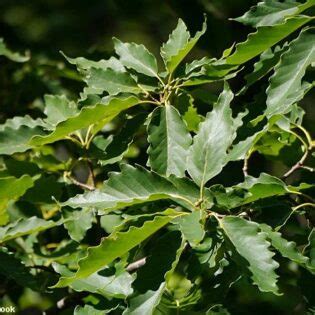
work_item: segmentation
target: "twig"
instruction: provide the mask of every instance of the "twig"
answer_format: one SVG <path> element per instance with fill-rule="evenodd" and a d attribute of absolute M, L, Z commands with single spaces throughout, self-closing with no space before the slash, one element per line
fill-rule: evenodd
<path fill-rule="evenodd" d="M 311 167 L 303 165 L 300 167 L 311 172 L 315 172 L 315 169 Z"/>
<path fill-rule="evenodd" d="M 246 177 L 248 176 L 248 158 L 246 158 L 245 157 L 243 166 L 242 170 L 245 178 Z"/>
<path fill-rule="evenodd" d="M 77 305 L 82 303 L 82 298 L 86 296 L 88 294 L 86 293 L 81 292 L 79 293 L 75 293 L 71 295 L 69 295 L 63 298 L 56 302 L 56 305 L 43 312 L 43 315 L 52 315 L 59 314 L 64 310 L 68 308 L 73 307 Z"/>
<path fill-rule="evenodd" d="M 89 171 L 89 178 L 91 179 L 91 183 L 92 183 L 91 187 L 93 187 L 93 191 L 94 190 L 96 186 L 95 185 L 95 178 L 93 170 L 93 165 L 91 161 L 89 160 L 87 160 L 87 164 Z"/>
<path fill-rule="evenodd" d="M 51 268 L 50 268 L 46 266 L 40 265 L 32 265 L 34 266 L 29 266 L 29 268 L 36 269 L 38 269 L 52 273 L 56 274 L 55 273 Z"/>
<path fill-rule="evenodd" d="M 74 184 L 83 188 L 91 191 L 95 190 L 95 187 L 84 183 L 80 182 L 71 176 L 67 176 Z"/>
<path fill-rule="evenodd" d="M 303 164 L 308 156 L 309 151 L 307 150 L 302 157 L 296 164 L 291 167 L 291 169 L 286 172 L 282 177 L 282 178 L 286 178 L 290 176 L 292 173 L 301 168 L 306 168 Z"/>
<path fill-rule="evenodd" d="M 251 148 L 247 153 L 244 159 L 244 162 L 242 170 L 245 178 L 246 177 L 248 176 L 248 163 L 251 156 L 253 152 L 253 151 Z"/>
<path fill-rule="evenodd" d="M 126 271 L 131 272 L 138 269 L 143 266 L 145 265 L 147 257 L 145 257 L 143 258 L 138 260 L 134 262 L 129 264 L 126 268 Z"/>

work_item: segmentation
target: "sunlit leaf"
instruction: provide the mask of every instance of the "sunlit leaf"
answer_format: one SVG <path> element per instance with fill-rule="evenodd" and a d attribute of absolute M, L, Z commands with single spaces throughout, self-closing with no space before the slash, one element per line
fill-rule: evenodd
<path fill-rule="evenodd" d="M 286 19 L 282 24 L 277 24 L 273 26 L 265 26 L 259 27 L 255 33 L 249 34 L 247 40 L 236 45 L 235 47 L 235 51 L 233 54 L 226 58 L 226 64 L 237 65 L 242 64 L 258 55 L 267 49 L 271 47 L 305 24 L 310 21 L 310 17 L 300 16 L 290 18 Z"/>
<path fill-rule="evenodd" d="M 269 117 L 276 114 L 285 113 L 289 110 L 291 105 L 303 98 L 304 94 L 310 89 L 312 85 L 307 83 L 302 83 L 302 79 L 308 66 L 315 61 L 315 35 L 312 28 L 308 30 L 303 31 L 298 38 L 290 43 L 288 49 L 282 56 L 280 61 L 275 68 L 274 73 L 270 80 L 270 84 L 267 90 L 267 108 L 265 113 Z"/>
<path fill-rule="evenodd" d="M 184 22 L 180 18 L 177 25 L 177 26 L 170 36 L 167 42 L 162 45 L 161 50 L 161 54 L 164 60 L 164 62 L 169 73 L 173 72 L 179 64 L 186 56 L 195 45 L 201 36 L 205 33 L 206 29 L 206 20 L 203 24 L 201 31 L 197 32 L 195 36 L 191 38 L 191 36 Z"/>
<path fill-rule="evenodd" d="M 168 176 L 173 174 L 179 177 L 183 177 L 187 166 L 188 150 L 191 143 L 191 137 L 184 122 L 183 121 L 178 111 L 172 105 L 167 105 L 163 107 L 155 109 L 153 112 L 148 125 L 148 140 L 150 144 L 148 151 L 149 157 L 149 163 L 152 169 L 160 174 Z"/>
<path fill-rule="evenodd" d="M 245 258 L 249 265 L 248 267 L 252 274 L 252 279 L 262 292 L 270 292 L 278 294 L 277 277 L 275 270 L 279 265 L 271 258 L 275 255 L 269 248 L 270 244 L 266 239 L 266 234 L 259 231 L 259 225 L 254 222 L 247 221 L 241 218 L 233 216 L 227 216 L 220 220 L 220 225 L 224 232 L 240 255 Z"/>
<path fill-rule="evenodd" d="M 55 130 L 48 135 L 42 136 L 36 136 L 31 139 L 30 145 L 37 146 L 46 144 L 54 142 L 64 138 L 75 131 L 80 129 L 85 128 L 96 123 L 104 125 L 110 121 L 115 117 L 121 112 L 127 109 L 136 105 L 140 101 L 135 97 L 128 97 L 126 98 L 114 98 L 110 99 L 108 103 L 104 104 L 99 104 L 89 107 L 83 107 L 79 114 L 64 121 L 57 124 Z"/>
<path fill-rule="evenodd" d="M 308 0 L 304 3 L 288 0 L 282 2 L 275 0 L 266 0 L 262 2 L 260 2 L 255 6 L 254 6 L 247 12 L 242 16 L 235 19 L 235 20 L 244 24 L 249 25 L 255 27 L 264 26 L 268 26 L 276 24 L 282 21 L 286 17 L 294 15 L 299 14 L 305 10 L 315 5 L 315 0 Z"/>
<path fill-rule="evenodd" d="M 115 38 L 114 41 L 115 47 L 115 51 L 120 58 L 121 63 L 126 67 L 133 69 L 140 73 L 144 74 L 148 76 L 157 77 L 158 73 L 158 69 L 157 62 L 154 56 L 142 45 L 138 45 L 134 43 L 124 43 L 119 40 Z"/>
<path fill-rule="evenodd" d="M 182 215 L 175 211 L 171 212 L 169 211 L 163 216 L 157 216 L 151 221 L 147 221 L 140 227 L 132 227 L 126 232 L 115 232 L 110 236 L 104 239 L 99 246 L 90 247 L 88 251 L 88 255 L 79 261 L 79 268 L 75 275 L 70 277 L 61 277 L 59 281 L 54 287 L 61 287 L 69 285 L 79 279 L 85 278 L 97 271 L 105 267 L 116 259 L 120 257 L 139 244 L 164 226 L 176 217 Z"/>

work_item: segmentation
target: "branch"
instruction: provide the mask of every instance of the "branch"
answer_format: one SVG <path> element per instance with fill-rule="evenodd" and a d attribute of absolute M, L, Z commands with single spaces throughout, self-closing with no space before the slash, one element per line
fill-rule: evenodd
<path fill-rule="evenodd" d="M 306 150 L 306 151 L 302 157 L 296 164 L 291 167 L 291 169 L 286 172 L 282 177 L 282 178 L 286 179 L 285 178 L 289 177 L 292 173 L 301 168 L 306 168 L 303 164 L 308 156 L 309 150 Z"/>

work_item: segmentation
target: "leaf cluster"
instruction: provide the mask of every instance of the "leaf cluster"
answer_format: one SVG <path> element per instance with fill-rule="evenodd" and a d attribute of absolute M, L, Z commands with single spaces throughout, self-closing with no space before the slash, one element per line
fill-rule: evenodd
<path fill-rule="evenodd" d="M 39 115 L 18 116 L 6 120 L 0 127 L 0 153 L 2 157 L 0 177 L 0 276 L 8 282 L 49 294 L 61 291 L 68 297 L 75 296 L 74 314 L 192 314 L 228 314 L 229 305 L 225 305 L 225 296 L 245 280 L 260 291 L 280 296 L 285 292 L 278 266 L 285 266 L 287 272 L 314 274 L 314 182 L 291 181 L 292 177 L 301 171 L 313 172 L 315 141 L 303 125 L 304 110 L 299 104 L 314 85 L 309 75 L 315 63 L 315 36 L 312 17 L 307 12 L 315 4 L 313 0 L 304 2 L 265 0 L 235 20 L 256 29 L 245 40 L 225 50 L 220 58 L 205 57 L 191 61 L 186 57 L 206 32 L 206 17 L 200 31 L 191 35 L 182 19 L 161 47 L 159 60 L 143 45 L 113 39 L 114 55 L 108 59 L 94 60 L 64 56 L 71 66 L 76 68 L 76 80 L 80 80 L 84 86 L 80 94 L 73 98 L 62 95 L 45 95 Z M 251 160 L 256 154 L 288 163 L 283 155 L 286 150 L 296 150 L 293 158 L 283 170 L 271 170 L 251 176 Z M 0 55 L 14 62 L 27 63 L 29 56 L 11 52 L 1 40 Z M 240 183 L 229 177 L 230 165 L 238 168 L 243 178 Z M 296 232 L 286 233 L 292 219 L 300 224 Z M 233 88 L 233 78 L 245 82 L 240 89 Z M 312 306 L 306 299 L 305 308 Z"/>

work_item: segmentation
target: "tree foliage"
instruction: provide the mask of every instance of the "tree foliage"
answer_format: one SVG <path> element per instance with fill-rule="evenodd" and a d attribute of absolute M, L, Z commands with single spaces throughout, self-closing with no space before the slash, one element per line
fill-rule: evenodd
<path fill-rule="evenodd" d="M 76 303 L 70 305 L 76 314 L 228 314 L 229 306 L 225 304 L 225 296 L 242 285 L 249 285 L 258 292 L 279 299 L 286 289 L 282 269 L 311 277 L 314 272 L 314 243 L 313 238 L 314 181 L 291 180 L 298 172 L 313 172 L 315 141 L 303 125 L 304 110 L 299 106 L 313 86 L 311 75 L 315 60 L 315 35 L 308 9 L 315 5 L 311 0 L 305 2 L 265 0 L 235 20 L 256 29 L 245 40 L 224 51 L 221 58 L 205 57 L 190 61 L 188 55 L 206 31 L 206 18 L 200 30 L 193 36 L 181 18 L 161 48 L 161 58 L 156 57 L 143 45 L 113 39 L 114 55 L 107 59 L 95 60 L 65 57 L 83 86 L 79 95 L 70 99 L 63 95 L 46 95 L 37 115 L 9 118 L 0 127 L 0 149 L 2 168 L 0 176 L 0 259 L 0 275 L 18 285 L 49 294 L 59 292 Z M 251 174 L 251 159 L 257 155 L 282 161 L 286 164 L 285 169 Z M 12 53 L 1 40 L 0 54 L 14 62 L 28 62 L 28 55 Z M 230 178 L 229 169 L 236 168 L 243 179 Z M 234 79 L 244 82 L 240 89 L 234 88 Z M 310 299 L 305 295 L 305 309 L 312 307 Z M 287 163 L 286 156 L 294 151 L 293 159 Z M 293 220 L 297 229 L 289 230 Z"/>

